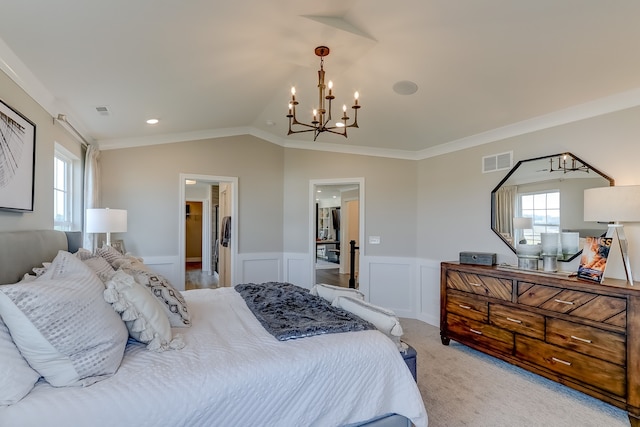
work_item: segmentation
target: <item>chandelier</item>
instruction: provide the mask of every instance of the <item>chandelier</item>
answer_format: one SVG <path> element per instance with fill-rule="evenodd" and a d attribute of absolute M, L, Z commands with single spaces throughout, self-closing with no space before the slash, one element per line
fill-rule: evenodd
<path fill-rule="evenodd" d="M 557 165 L 554 170 L 554 159 L 552 158 L 549 159 L 550 165 L 550 172 L 560 171 L 564 173 L 575 171 L 581 171 L 589 173 L 589 167 L 585 165 L 578 160 L 572 157 L 569 163 L 567 161 L 568 154 L 558 155 L 557 161 Z"/>
<path fill-rule="evenodd" d="M 318 108 L 313 110 L 313 120 L 309 123 L 298 122 L 296 115 L 296 107 L 298 103 L 295 96 L 296 92 L 295 87 L 291 87 L 291 100 L 289 101 L 288 110 L 289 126 L 288 135 L 307 132 L 314 132 L 314 142 L 320 133 L 327 132 L 347 137 L 347 128 L 351 127 L 358 128 L 357 117 L 357 113 L 359 108 L 358 99 L 359 95 L 357 90 L 354 95 L 354 105 L 351 107 L 354 111 L 354 120 L 350 125 L 346 122 L 351 118 L 347 116 L 347 106 L 343 104 L 343 114 L 341 119 L 333 124 L 330 123 L 332 119 L 332 102 L 335 97 L 332 90 L 333 86 L 332 80 L 325 86 L 325 72 L 323 68 L 324 57 L 330 53 L 329 47 L 324 46 L 320 46 L 315 49 L 315 54 L 320 57 L 320 69 L 318 72 L 318 80 L 319 102 Z M 295 126 L 300 126 L 297 130 L 292 129 Z M 325 93 L 328 86 L 328 94 Z"/>

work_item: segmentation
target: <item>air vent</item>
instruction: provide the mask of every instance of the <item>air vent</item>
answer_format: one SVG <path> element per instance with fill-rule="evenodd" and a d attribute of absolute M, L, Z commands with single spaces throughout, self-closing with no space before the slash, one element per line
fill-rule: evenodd
<path fill-rule="evenodd" d="M 97 105 L 96 110 L 100 115 L 109 115 L 109 111 L 107 107 L 105 106 L 98 106 Z"/>
<path fill-rule="evenodd" d="M 512 166 L 513 151 L 487 156 L 482 157 L 482 172 L 485 173 L 498 171 L 510 169 Z"/>

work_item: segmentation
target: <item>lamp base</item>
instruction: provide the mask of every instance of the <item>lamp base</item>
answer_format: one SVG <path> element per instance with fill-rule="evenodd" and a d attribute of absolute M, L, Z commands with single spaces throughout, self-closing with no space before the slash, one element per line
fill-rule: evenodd
<path fill-rule="evenodd" d="M 624 228 L 622 224 L 609 224 L 607 232 L 605 237 L 612 238 L 615 232 L 619 242 L 619 246 L 621 251 L 623 263 L 628 284 L 632 286 L 634 285 L 633 278 L 631 270 L 631 266 L 628 253 L 628 242 L 624 233 Z"/>

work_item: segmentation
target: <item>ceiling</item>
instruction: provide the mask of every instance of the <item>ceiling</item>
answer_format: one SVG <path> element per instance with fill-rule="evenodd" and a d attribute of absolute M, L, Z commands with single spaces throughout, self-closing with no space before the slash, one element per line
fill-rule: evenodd
<path fill-rule="evenodd" d="M 250 133 L 278 145 L 409 158 L 426 157 L 640 104 L 640 2 L 633 0 L 481 0 L 338 0 L 319 1 L 291 0 L 267 1 L 249 0 L 219 1 L 121 0 L 90 2 L 84 0 L 34 0 L 3 3 L 0 18 L 0 67 L 55 117 L 61 112 L 88 139 L 110 148 Z M 287 135 L 287 108 L 292 84 L 296 86 L 299 118 L 309 117 L 317 99 L 317 72 L 320 62 L 313 49 L 322 44 L 332 49 L 324 64 L 328 79 L 333 80 L 337 106 L 351 105 L 354 91 L 360 92 L 359 129 L 349 129 L 349 138 L 322 133 L 314 143 L 310 134 Z M 416 83 L 418 91 L 410 96 L 394 92 L 394 84 L 405 81 Z M 158 125 L 146 125 L 148 118 L 159 118 Z M 108 113 L 97 112 L 96 107 L 107 107 Z"/>

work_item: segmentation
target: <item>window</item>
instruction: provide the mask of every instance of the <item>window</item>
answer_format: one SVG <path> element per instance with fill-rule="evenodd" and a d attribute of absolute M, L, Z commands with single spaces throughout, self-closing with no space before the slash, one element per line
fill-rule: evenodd
<path fill-rule="evenodd" d="M 82 191 L 79 185 L 80 163 L 79 159 L 67 150 L 56 144 L 54 159 L 54 181 L 53 185 L 54 197 L 54 229 L 63 231 L 80 230 L 80 197 L 76 196 Z"/>
<path fill-rule="evenodd" d="M 533 230 L 524 230 L 524 235 L 528 243 L 533 244 L 541 243 L 540 233 L 547 232 L 553 232 L 558 233 L 560 230 L 560 194 L 558 190 L 545 192 L 524 194 L 519 195 L 520 216 L 533 218 Z"/>

